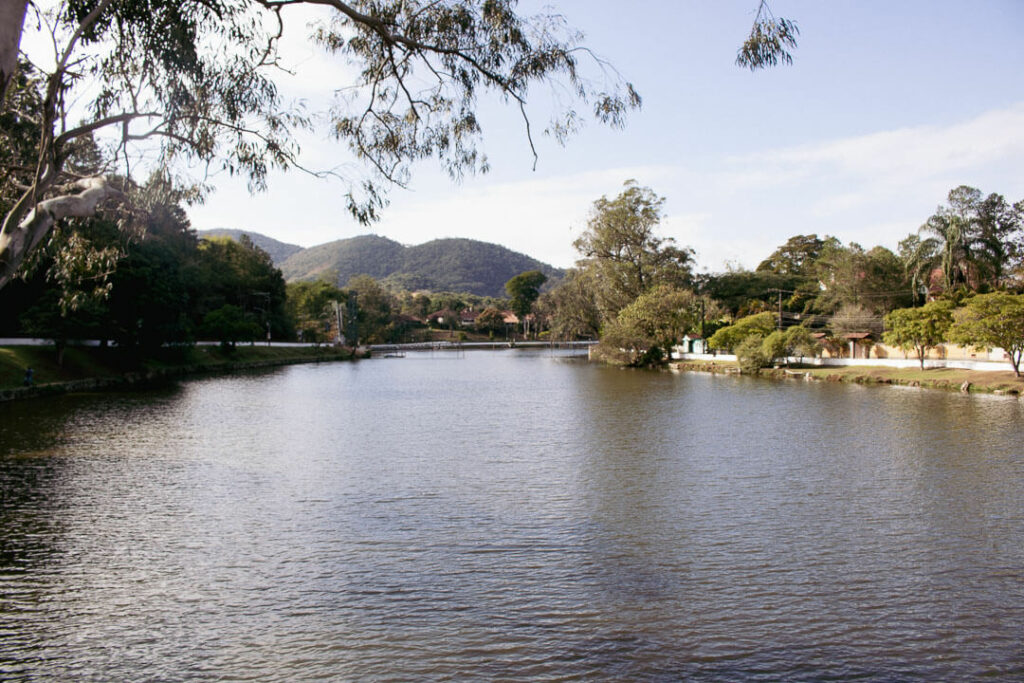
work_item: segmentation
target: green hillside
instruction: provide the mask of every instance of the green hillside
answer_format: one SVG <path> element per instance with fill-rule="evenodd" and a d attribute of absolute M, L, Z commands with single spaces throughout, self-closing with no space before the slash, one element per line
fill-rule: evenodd
<path fill-rule="evenodd" d="M 337 273 L 339 284 L 343 285 L 354 275 L 367 274 L 400 288 L 418 290 L 467 292 L 483 296 L 505 296 L 504 284 L 515 275 L 527 270 L 541 270 L 552 280 L 562 277 L 563 271 L 496 244 L 467 239 L 438 239 L 421 245 L 408 247 L 389 239 L 373 235 L 365 235 L 316 246 L 292 255 L 280 266 L 287 280 L 312 280 L 332 271 Z"/>
<path fill-rule="evenodd" d="M 363 235 L 314 246 L 294 254 L 279 265 L 287 281 L 318 279 L 326 273 L 336 272 L 339 284 L 344 285 L 353 275 L 366 274 L 378 279 L 383 279 L 402 268 L 405 247 L 398 242 L 375 235 Z"/>
<path fill-rule="evenodd" d="M 426 289 L 442 291 L 469 292 L 484 296 L 505 296 L 504 284 L 519 273 L 529 270 L 539 270 L 553 280 L 563 277 L 563 272 L 528 256 L 515 252 L 496 244 L 467 239 L 438 239 L 416 246 L 406 248 L 402 271 L 388 275 L 387 281 L 411 290 Z"/>
<path fill-rule="evenodd" d="M 301 246 L 282 242 L 256 232 L 231 229 L 220 228 L 198 231 L 198 237 L 229 237 L 237 241 L 241 235 L 246 235 L 252 240 L 253 244 L 269 254 L 273 262 L 278 266 L 291 256 L 304 250 Z"/>

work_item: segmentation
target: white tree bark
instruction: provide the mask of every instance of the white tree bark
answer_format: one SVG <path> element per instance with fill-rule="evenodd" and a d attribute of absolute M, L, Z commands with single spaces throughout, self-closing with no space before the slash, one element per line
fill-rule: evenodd
<path fill-rule="evenodd" d="M 17 70 L 20 41 L 28 0 L 0 0 L 0 102 L 2 102 Z"/>
<path fill-rule="evenodd" d="M 76 194 L 67 194 L 51 198 L 38 203 L 13 229 L 0 235 L 0 288 L 6 285 L 13 277 L 29 253 L 39 245 L 59 220 L 71 217 L 90 217 L 96 214 L 100 204 L 109 199 L 119 198 L 124 195 L 109 183 L 107 178 L 98 176 L 80 180 L 73 186 L 81 190 Z"/>

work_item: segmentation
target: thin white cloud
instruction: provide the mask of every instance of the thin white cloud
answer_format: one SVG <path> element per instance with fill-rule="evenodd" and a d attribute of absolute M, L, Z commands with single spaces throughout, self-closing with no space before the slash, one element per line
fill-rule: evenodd
<path fill-rule="evenodd" d="M 732 180 L 739 185 L 773 185 L 819 177 L 823 173 L 879 182 L 914 183 L 926 178 L 946 175 L 1012 159 L 1019 159 L 1024 153 L 1024 102 L 1008 108 L 987 112 L 969 121 L 945 126 L 927 125 L 787 148 L 766 150 L 728 160 L 727 164 L 736 169 Z"/>

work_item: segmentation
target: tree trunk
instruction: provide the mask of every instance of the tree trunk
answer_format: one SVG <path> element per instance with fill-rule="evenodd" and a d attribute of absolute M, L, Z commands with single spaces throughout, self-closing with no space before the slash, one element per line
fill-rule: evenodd
<path fill-rule="evenodd" d="M 5 230 L 0 233 L 0 290 L 12 279 L 25 259 L 42 241 L 59 220 L 70 217 L 90 217 L 95 215 L 100 204 L 108 199 L 123 197 L 122 193 L 108 183 L 106 178 L 92 177 L 80 181 L 74 185 L 81 189 L 81 193 L 64 195 L 45 200 L 39 203 L 21 219 L 16 226 L 5 226 Z"/>
<path fill-rule="evenodd" d="M 28 0 L 0 0 L 0 109 L 17 71 L 20 42 Z"/>

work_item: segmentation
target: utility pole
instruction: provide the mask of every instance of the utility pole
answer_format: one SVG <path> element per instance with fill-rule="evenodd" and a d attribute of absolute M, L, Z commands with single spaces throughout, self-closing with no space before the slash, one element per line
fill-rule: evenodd
<path fill-rule="evenodd" d="M 778 291 L 778 330 L 781 331 L 782 329 L 782 290 L 780 289 L 776 291 Z"/>

